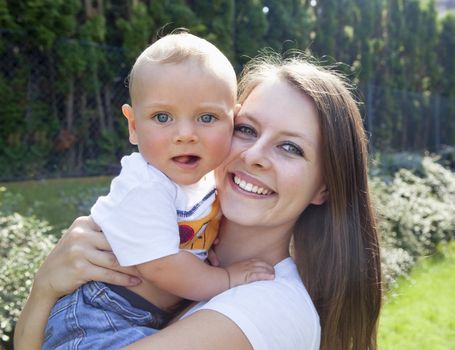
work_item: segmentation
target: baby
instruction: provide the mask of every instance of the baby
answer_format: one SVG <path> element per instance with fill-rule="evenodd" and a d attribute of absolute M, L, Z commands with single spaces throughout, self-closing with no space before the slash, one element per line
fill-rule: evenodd
<path fill-rule="evenodd" d="M 122 111 L 128 122 L 130 143 L 138 146 L 139 152 L 122 158 L 122 171 L 112 182 L 109 195 L 99 198 L 91 210 L 91 217 L 99 225 L 106 236 L 121 266 L 135 266 L 143 281 L 139 286 L 128 288 L 93 282 L 84 285 L 72 294 L 64 297 L 54 307 L 47 324 L 44 349 L 76 345 L 80 348 L 120 348 L 162 328 L 183 305 L 182 300 L 206 300 L 232 287 L 261 279 L 273 279 L 272 268 L 260 261 L 245 261 L 223 268 L 211 266 L 205 262 L 209 250 L 217 235 L 220 213 L 212 170 L 222 163 L 229 152 L 236 106 L 237 76 L 228 60 L 216 47 L 205 40 L 187 33 L 164 36 L 139 55 L 131 71 L 129 82 L 131 105 L 124 104 Z"/>

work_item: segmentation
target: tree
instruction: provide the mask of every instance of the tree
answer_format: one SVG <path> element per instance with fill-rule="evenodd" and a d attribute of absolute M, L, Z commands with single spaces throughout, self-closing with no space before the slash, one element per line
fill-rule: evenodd
<path fill-rule="evenodd" d="M 149 45 L 156 29 L 155 22 L 149 12 L 146 4 L 139 2 L 135 2 L 129 6 L 125 17 L 121 17 L 117 19 L 115 24 L 122 36 L 121 45 L 125 51 L 126 57 L 129 62 L 134 62 L 135 58 Z"/>
<path fill-rule="evenodd" d="M 374 83 L 375 79 L 375 74 L 379 69 L 379 53 L 383 43 L 382 17 L 383 7 L 383 0 L 370 0 L 368 1 L 357 1 L 353 13 L 353 42 L 352 57 L 354 58 L 353 65 L 360 84 Z"/>
<path fill-rule="evenodd" d="M 11 30 L 8 34 L 8 40 L 4 44 L 12 48 L 12 55 L 16 56 L 11 66 L 7 68 L 12 78 L 10 82 L 14 87 L 16 95 L 15 99 L 19 101 L 17 106 L 26 106 L 21 110 L 17 109 L 17 115 L 21 116 L 21 122 L 12 130 L 7 128 L 6 132 L 16 136 L 11 138 L 2 156 L 6 162 L 13 163 L 13 159 L 21 159 L 21 165 L 15 170 L 25 174 L 33 175 L 45 166 L 53 147 L 53 139 L 59 127 L 60 122 L 58 115 L 54 90 L 49 90 L 45 88 L 54 84 L 56 77 L 54 66 L 55 56 L 52 49 L 59 35 L 65 35 L 72 32 L 75 26 L 75 14 L 79 6 L 79 0 L 64 1 L 60 0 L 26 0 L 21 2 L 13 1 L 2 2 L 2 12 L 3 22 L 10 26 Z"/>
<path fill-rule="evenodd" d="M 267 0 L 263 3 L 268 9 L 267 15 L 268 29 L 265 38 L 267 45 L 279 52 L 284 52 L 290 49 L 297 49 L 304 50 L 308 48 L 311 29 L 312 31 L 311 14 L 308 5 L 298 0 Z"/>
<path fill-rule="evenodd" d="M 437 52 L 438 54 L 439 65 L 442 73 L 437 84 L 437 90 L 444 98 L 441 100 L 445 102 L 440 109 L 442 119 L 440 124 L 445 126 L 442 130 L 443 134 L 442 138 L 446 144 L 455 144 L 455 15 L 451 14 L 447 14 L 442 21 L 442 26 L 440 34 L 440 39 Z"/>
<path fill-rule="evenodd" d="M 355 56 L 351 51 L 354 32 L 353 31 L 353 17 L 356 7 L 353 0 L 318 0 L 314 8 L 316 17 L 315 35 L 313 49 L 319 56 L 329 56 L 336 61 L 351 63 L 354 61 Z"/>
<path fill-rule="evenodd" d="M 441 73 L 437 90 L 440 94 L 451 98 L 455 98 L 455 14 L 448 13 L 442 20 L 442 25 L 437 53 L 438 53 L 439 62 L 443 75 Z"/>
<path fill-rule="evenodd" d="M 218 47 L 230 60 L 234 60 L 234 37 L 233 33 L 234 27 L 234 17 L 235 0 L 217 0 L 209 2 L 205 0 L 193 0 L 188 2 L 192 10 L 202 23 L 205 23 L 205 27 L 202 35 L 208 40 Z"/>
<path fill-rule="evenodd" d="M 155 0 L 150 2 L 149 9 L 153 19 L 155 22 L 157 30 L 154 37 L 159 37 L 178 28 L 185 28 L 195 35 L 202 35 L 206 29 L 206 25 L 203 23 L 208 19 L 200 19 L 193 11 L 190 5 L 190 1 L 180 0 L 166 1 L 168 0 Z"/>
<path fill-rule="evenodd" d="M 263 11 L 263 6 L 261 1 L 257 0 L 250 0 L 240 1 L 235 1 L 235 11 L 234 40 L 235 65 L 238 71 L 250 58 L 256 56 L 259 50 L 265 46 L 264 38 L 268 27 L 266 16 Z"/>

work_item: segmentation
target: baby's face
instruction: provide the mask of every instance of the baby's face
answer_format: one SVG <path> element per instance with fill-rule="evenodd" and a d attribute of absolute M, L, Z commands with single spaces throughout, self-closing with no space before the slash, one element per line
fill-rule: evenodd
<path fill-rule="evenodd" d="M 144 64 L 136 74 L 134 83 L 132 116 L 128 117 L 131 142 L 137 144 L 142 155 L 148 162 L 164 173 L 173 181 L 182 185 L 194 184 L 206 174 L 221 164 L 230 150 L 235 104 L 235 86 L 225 77 L 217 75 L 193 62 L 186 61 L 173 64 Z"/>

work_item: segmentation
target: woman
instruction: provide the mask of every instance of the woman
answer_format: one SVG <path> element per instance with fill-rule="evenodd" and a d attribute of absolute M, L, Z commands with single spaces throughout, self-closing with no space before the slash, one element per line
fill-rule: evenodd
<path fill-rule="evenodd" d="M 205 303 L 199 304 L 183 317 L 163 330 L 127 347 L 131 349 L 193 349 L 319 349 L 376 349 L 376 331 L 381 299 L 381 281 L 379 251 L 375 220 L 368 193 L 366 140 L 358 108 L 343 80 L 334 73 L 312 65 L 299 58 L 280 61 L 275 58 L 255 59 L 246 66 L 241 79 L 239 101 L 242 106 L 235 120 L 234 135 L 230 155 L 217 171 L 217 186 L 224 218 L 221 224 L 216 256 L 222 266 L 246 259 L 257 258 L 275 266 L 275 280 L 257 282 L 231 289 Z M 136 282 L 133 277 L 111 270 L 115 263 L 104 238 L 88 220 L 83 218 L 76 221 L 38 272 L 30 297 L 17 325 L 15 340 L 16 350 L 39 348 L 50 309 L 57 299 L 90 279 L 126 285 Z M 293 256 L 291 260 L 289 247 L 292 240 Z"/>

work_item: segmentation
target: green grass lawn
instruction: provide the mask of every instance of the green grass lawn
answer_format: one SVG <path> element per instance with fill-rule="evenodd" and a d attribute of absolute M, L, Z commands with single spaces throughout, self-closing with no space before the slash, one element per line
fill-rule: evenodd
<path fill-rule="evenodd" d="M 455 241 L 451 244 L 444 246 L 439 253 L 432 257 L 423 259 L 413 270 L 408 278 L 400 280 L 398 286 L 388 296 L 381 316 L 379 332 L 379 350 L 446 350 L 455 349 Z"/>
<path fill-rule="evenodd" d="M 7 197 L 8 203 L 3 204 L 12 210 L 26 216 L 32 214 L 41 219 L 48 221 L 54 228 L 53 233 L 58 234 L 62 230 L 68 227 L 77 216 L 88 214 L 91 206 L 99 195 L 107 194 L 111 177 L 86 177 L 80 178 L 54 179 L 35 181 L 14 182 L 0 183 L 0 187 L 5 187 L 11 196 Z"/>

